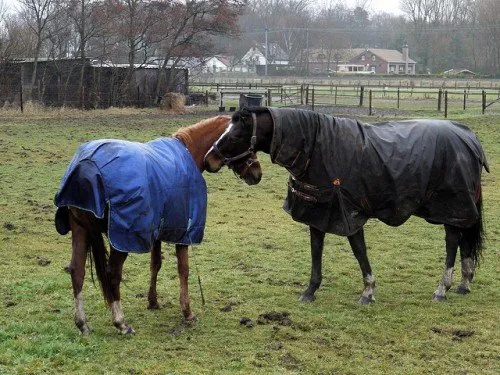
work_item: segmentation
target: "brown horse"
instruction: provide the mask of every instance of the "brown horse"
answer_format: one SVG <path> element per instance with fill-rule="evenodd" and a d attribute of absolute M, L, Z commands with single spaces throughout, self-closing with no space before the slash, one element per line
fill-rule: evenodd
<path fill-rule="evenodd" d="M 96 274 L 101 286 L 106 303 L 111 307 L 113 325 L 123 334 L 131 334 L 136 332 L 125 321 L 120 301 L 120 284 L 123 266 L 128 254 L 127 244 L 118 246 L 113 242 L 109 232 L 112 222 L 110 218 L 115 207 L 130 203 L 120 201 L 121 185 L 117 189 L 118 193 L 110 193 L 100 186 L 102 182 L 101 169 L 91 172 L 98 176 L 95 183 L 89 183 L 89 177 L 77 168 L 80 163 L 71 170 L 70 176 L 56 197 L 56 203 L 59 208 L 56 214 L 56 226 L 59 233 L 65 234 L 71 229 L 72 235 L 72 253 L 70 271 L 75 302 L 75 323 L 82 334 L 89 334 L 90 330 L 85 317 L 82 289 L 85 275 L 85 263 L 87 257 L 94 262 Z M 176 252 L 178 272 L 180 284 L 180 303 L 185 321 L 191 321 L 196 317 L 190 307 L 188 288 L 189 265 L 188 260 L 188 246 L 192 240 L 173 241 L 171 235 L 167 241 L 164 233 L 153 232 L 148 239 L 147 246 L 140 252 L 151 251 L 151 260 L 150 264 L 151 276 L 148 297 L 148 309 L 158 308 L 156 285 L 158 273 L 161 267 L 161 241 L 176 243 Z M 173 136 L 189 153 L 187 161 L 194 164 L 200 179 L 204 181 L 200 174 L 204 169 L 203 159 L 206 153 L 227 128 L 229 116 L 218 116 L 178 130 Z M 234 165 L 234 173 L 242 175 L 250 175 L 254 180 L 261 170 L 258 162 L 250 164 L 244 161 Z M 57 198 L 69 189 L 77 194 L 82 203 L 71 205 L 57 204 Z M 143 223 L 148 212 L 141 212 L 124 224 L 127 234 Z M 134 167 L 134 163 L 125 165 L 118 176 L 134 173 L 148 179 L 148 170 Z M 102 217 L 81 207 L 89 204 L 85 201 L 98 201 L 104 208 Z M 179 239 L 190 230 L 191 223 L 190 218 L 187 227 L 180 235 L 178 231 L 171 232 Z M 145 144 L 127 142 L 124 148 L 137 147 L 142 148 Z M 110 253 L 107 252 L 102 232 L 108 236 Z M 199 242 L 203 236 L 204 218 L 201 226 L 198 230 Z M 108 160 L 104 160 L 104 164 L 111 164 L 117 157 L 116 155 Z M 199 194 L 206 204 L 206 189 Z M 181 168 L 181 176 L 184 166 L 177 162 L 175 169 Z M 171 137 L 152 141 L 153 142 L 167 140 L 173 141 Z M 188 206 L 192 203 L 180 202 L 181 207 Z M 106 141 L 101 142 L 117 144 L 122 141 Z M 161 202 L 160 211 L 168 202 Z M 104 199 L 98 196 L 102 188 Z M 138 235 L 126 238 L 134 240 Z M 174 188 L 177 181 L 171 181 Z M 144 186 L 139 186 L 138 190 L 143 190 Z M 179 223 L 173 223 L 177 228 Z"/>

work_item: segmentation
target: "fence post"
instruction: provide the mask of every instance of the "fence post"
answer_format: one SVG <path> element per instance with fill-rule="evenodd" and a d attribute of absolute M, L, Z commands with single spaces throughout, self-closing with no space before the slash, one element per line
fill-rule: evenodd
<path fill-rule="evenodd" d="M 81 102 L 81 107 L 82 111 L 84 109 L 85 97 L 85 87 L 83 84 L 81 87 L 81 98 L 80 96 Z"/>
<path fill-rule="evenodd" d="M 306 88 L 306 100 L 305 104 L 308 105 L 309 103 L 309 85 L 307 85 Z"/>
<path fill-rule="evenodd" d="M 300 97 L 301 105 L 305 104 L 304 103 L 304 86 L 305 85 L 301 84 L 300 89 Z"/>
<path fill-rule="evenodd" d="M 268 102 L 268 106 L 272 106 L 272 94 L 271 89 L 269 89 L 267 90 Z"/>
<path fill-rule="evenodd" d="M 21 112 L 22 114 L 24 110 L 23 101 L 23 86 L 21 81 L 20 90 L 20 106 Z"/>
<path fill-rule="evenodd" d="M 467 109 L 466 108 L 466 89 L 464 89 L 463 104 L 463 110 Z"/>
<path fill-rule="evenodd" d="M 315 99 L 315 90 L 313 85 L 312 92 L 312 111 L 314 111 Z"/>
<path fill-rule="evenodd" d="M 363 105 L 364 88 L 364 86 L 361 86 L 360 89 L 360 93 L 359 106 L 362 107 Z M 371 93 L 371 90 L 370 91 Z"/>
<path fill-rule="evenodd" d="M 397 107 L 399 110 L 400 106 L 400 87 L 398 87 L 397 92 Z"/>
<path fill-rule="evenodd" d="M 445 90 L 444 95 L 444 117 L 447 118 L 448 112 L 448 92 L 449 91 Z"/>
<path fill-rule="evenodd" d="M 441 110 L 442 93 L 442 89 L 440 88 L 438 92 L 438 102 L 437 111 L 440 112 Z"/>
<path fill-rule="evenodd" d="M 223 105 L 223 92 L 220 92 L 220 105 L 219 110 L 222 111 Z"/>
<path fill-rule="evenodd" d="M 335 86 L 335 93 L 334 100 L 334 104 L 337 105 L 337 94 L 338 86 Z"/>
<path fill-rule="evenodd" d="M 369 114 L 371 117 L 372 113 L 372 90 L 369 90 Z"/>
<path fill-rule="evenodd" d="M 485 112 L 486 106 L 486 91 L 484 90 L 482 90 L 482 114 L 486 113 Z"/>
<path fill-rule="evenodd" d="M 205 105 L 208 106 L 209 104 L 209 94 L 208 90 L 206 90 L 205 101 Z"/>

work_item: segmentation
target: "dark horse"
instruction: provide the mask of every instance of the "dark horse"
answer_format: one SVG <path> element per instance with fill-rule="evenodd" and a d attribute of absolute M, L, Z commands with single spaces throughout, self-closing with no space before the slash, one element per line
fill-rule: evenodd
<path fill-rule="evenodd" d="M 180 305 L 186 322 L 196 317 L 190 308 L 188 289 L 189 264 L 188 259 L 188 245 L 202 241 L 206 214 L 206 185 L 201 173 L 204 169 L 203 158 L 207 151 L 226 129 L 230 118 L 226 116 L 218 116 L 178 130 L 171 138 L 162 138 L 146 143 L 111 140 L 101 140 L 84 143 L 80 146 L 67 170 L 55 199 L 58 209 L 56 213 L 56 229 L 62 234 L 72 231 L 72 255 L 70 269 L 75 305 L 75 322 L 82 334 L 90 333 L 85 316 L 82 290 L 87 256 L 94 262 L 96 274 L 101 286 L 105 300 L 111 309 L 113 325 L 123 334 L 135 332 L 125 321 L 120 302 L 120 284 L 123 266 L 129 252 L 151 252 L 151 276 L 148 296 L 149 308 L 158 308 L 156 287 L 157 275 L 161 266 L 161 241 L 175 243 L 180 287 Z M 254 161 L 250 166 L 243 162 L 234 166 L 235 173 L 240 173 L 253 181 L 259 178 L 260 170 L 258 162 Z M 107 234 L 111 253 L 107 252 L 102 233 Z"/>
<path fill-rule="evenodd" d="M 451 286 L 453 269 L 458 246 L 461 254 L 462 280 L 456 291 L 462 294 L 470 292 L 470 285 L 483 245 L 481 174 L 483 166 L 488 172 L 487 162 L 479 141 L 466 126 L 451 121 L 433 120 L 412 120 L 371 125 L 348 119 L 333 117 L 308 111 L 272 108 L 251 108 L 234 113 L 227 131 L 215 144 L 205 158 L 206 171 L 216 172 L 224 165 L 232 165 L 250 157 L 258 150 L 270 154 L 271 161 L 285 167 L 290 173 L 287 197 L 283 208 L 296 220 L 310 226 L 312 264 L 310 282 L 300 299 L 304 301 L 312 301 L 322 279 L 321 265 L 325 232 L 346 236 L 362 271 L 364 287 L 359 303 L 366 304 L 374 301 L 375 281 L 366 252 L 363 227 L 368 218 L 376 218 L 391 226 L 400 226 L 412 215 L 421 217 L 433 224 L 444 224 L 446 248 L 445 272 L 432 298 L 444 301 L 446 292 Z M 259 182 L 250 177 L 245 181 L 253 185 Z"/>

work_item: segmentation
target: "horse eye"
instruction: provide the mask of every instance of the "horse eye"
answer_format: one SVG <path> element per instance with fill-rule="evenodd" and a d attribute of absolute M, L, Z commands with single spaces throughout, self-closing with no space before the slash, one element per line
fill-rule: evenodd
<path fill-rule="evenodd" d="M 240 142 L 241 141 L 239 137 L 235 136 L 230 136 L 229 135 L 228 140 L 231 144 L 235 144 Z"/>

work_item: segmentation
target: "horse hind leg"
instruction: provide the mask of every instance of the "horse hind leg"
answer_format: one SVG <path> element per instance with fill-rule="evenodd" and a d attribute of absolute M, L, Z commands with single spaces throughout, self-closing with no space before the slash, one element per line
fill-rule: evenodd
<path fill-rule="evenodd" d="M 471 255 L 471 248 L 469 244 L 465 239 L 463 235 L 459 243 L 461 259 L 461 271 L 462 277 L 461 281 L 456 290 L 456 293 L 464 295 L 470 293 L 470 284 L 474 276 L 475 270 L 475 263 Z"/>
<path fill-rule="evenodd" d="M 151 253 L 151 257 L 150 270 L 151 274 L 150 285 L 148 295 L 148 309 L 159 309 L 160 307 L 157 298 L 157 276 L 162 265 L 161 248 L 161 241 L 156 241 L 153 246 Z"/>
<path fill-rule="evenodd" d="M 484 243 L 484 231 L 482 215 L 482 200 L 479 188 L 478 197 L 476 204 L 479 216 L 475 224 L 468 228 L 461 229 L 461 233 L 462 235 L 459 244 L 460 248 L 462 272 L 462 279 L 456 291 L 460 294 L 466 294 L 470 292 L 470 284 L 474 276 L 475 268 L 479 261 L 482 251 Z M 480 184 L 478 186 L 480 189 Z"/>
<path fill-rule="evenodd" d="M 190 309 L 190 302 L 188 288 L 189 269 L 188 246 L 184 245 L 176 244 L 176 252 L 178 273 L 180 285 L 180 303 L 182 312 L 185 320 L 189 322 L 194 320 L 196 316 Z"/>
<path fill-rule="evenodd" d="M 134 329 L 125 323 L 124 315 L 121 304 L 120 289 L 121 278 L 122 278 L 123 265 L 127 257 L 128 253 L 118 251 L 111 247 L 111 251 L 108 264 L 107 271 L 108 279 L 109 283 L 108 288 L 104 293 L 111 309 L 112 321 L 115 327 L 123 334 L 135 334 Z"/>
<path fill-rule="evenodd" d="M 447 225 L 445 225 L 446 260 L 445 261 L 445 270 L 442 277 L 440 282 L 436 290 L 433 295 L 433 300 L 440 301 L 446 300 L 446 292 L 451 288 L 452 282 L 453 270 L 455 262 L 459 241 L 461 237 L 461 233 L 458 228 Z"/>
<path fill-rule="evenodd" d="M 360 304 L 369 304 L 375 301 L 375 277 L 372 273 L 371 267 L 367 255 L 366 244 L 365 244 L 363 227 L 353 235 L 347 237 L 351 246 L 353 252 L 359 264 L 363 277 L 364 289 L 360 298 L 359 301 Z"/>
<path fill-rule="evenodd" d="M 89 236 L 88 231 L 76 222 L 72 216 L 70 219 L 70 223 L 72 234 L 72 255 L 70 264 L 68 268 L 71 276 L 75 307 L 74 316 L 75 324 L 83 335 L 88 335 L 91 331 L 87 323 L 84 309 L 83 288 L 85 273 L 85 264 L 88 248 L 89 250 Z"/>

